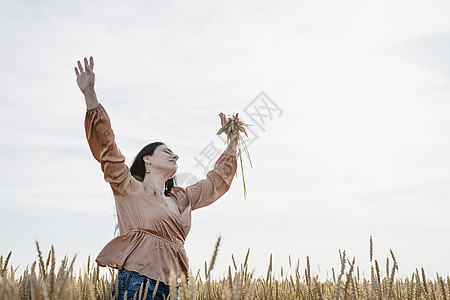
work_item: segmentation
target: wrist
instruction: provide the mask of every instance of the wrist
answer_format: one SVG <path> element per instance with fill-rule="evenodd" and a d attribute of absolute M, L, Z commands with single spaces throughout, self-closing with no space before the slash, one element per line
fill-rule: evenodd
<path fill-rule="evenodd" d="M 230 141 L 225 151 L 228 154 L 232 155 L 236 155 L 236 153 L 237 139 L 236 141 L 232 140 L 233 141 Z"/>
<path fill-rule="evenodd" d="M 84 91 L 85 100 L 87 109 L 89 110 L 93 109 L 97 107 L 99 103 L 97 97 L 97 96 L 93 88 L 91 88 L 89 89 Z"/>
<path fill-rule="evenodd" d="M 87 90 L 82 91 L 85 97 L 96 96 L 95 90 L 93 86 L 86 89 Z"/>

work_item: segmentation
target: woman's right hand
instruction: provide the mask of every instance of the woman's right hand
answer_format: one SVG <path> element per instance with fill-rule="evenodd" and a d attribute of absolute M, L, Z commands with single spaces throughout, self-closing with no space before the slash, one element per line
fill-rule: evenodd
<path fill-rule="evenodd" d="M 78 66 L 74 68 L 77 76 L 77 83 L 81 91 L 85 94 L 94 90 L 95 76 L 94 72 L 93 74 L 94 62 L 92 55 L 89 60 L 89 63 L 87 58 L 84 58 L 84 70 L 80 61 L 77 62 Z"/>

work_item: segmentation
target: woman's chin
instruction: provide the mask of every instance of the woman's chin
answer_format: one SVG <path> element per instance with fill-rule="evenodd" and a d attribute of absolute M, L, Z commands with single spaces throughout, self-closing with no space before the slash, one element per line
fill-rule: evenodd
<path fill-rule="evenodd" d="M 168 178 L 173 178 L 176 174 L 177 168 L 175 168 L 171 170 L 169 174 L 170 177 Z"/>

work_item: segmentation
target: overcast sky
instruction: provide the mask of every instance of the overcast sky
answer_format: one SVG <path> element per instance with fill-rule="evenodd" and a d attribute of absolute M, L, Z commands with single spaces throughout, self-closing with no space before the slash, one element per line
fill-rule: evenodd
<path fill-rule="evenodd" d="M 247 248 L 251 248 L 250 265 L 258 275 L 265 273 L 272 252 L 277 275 L 280 265 L 288 266 L 288 256 L 299 258 L 302 269 L 310 256 L 313 273 L 325 277 L 332 267 L 339 268 L 339 249 L 346 251 L 366 273 L 369 267 L 369 237 L 373 235 L 376 258 L 384 263 L 390 248 L 395 252 L 401 276 L 409 276 L 417 268 L 424 267 L 429 276 L 450 274 L 450 202 L 450 59 L 450 2 L 446 1 L 155 1 L 12 1 L 0 0 L 0 83 L 0 190 L 0 255 L 13 251 L 12 265 L 23 267 L 36 259 L 35 239 L 46 252 L 54 244 L 59 259 L 77 254 L 80 268 L 90 253 L 94 258 L 115 233 L 114 201 L 110 189 L 88 147 L 83 129 L 85 110 L 84 99 L 76 84 L 73 69 L 77 60 L 91 55 L 95 58 L 96 88 L 99 99 L 110 115 L 118 144 L 129 163 L 142 147 L 153 141 L 165 141 L 179 156 L 179 172 L 183 181 L 204 177 L 204 171 L 195 161 L 210 144 L 223 149 L 223 142 L 215 135 L 219 127 L 219 111 L 229 114 L 238 112 L 251 127 L 254 139 L 249 146 L 253 168 L 243 159 L 248 196 L 243 200 L 242 176 L 240 172 L 229 192 L 216 203 L 193 213 L 193 226 L 185 244 L 194 274 L 211 255 L 217 236 L 223 237 L 215 272 L 217 277 L 226 272 L 233 252 L 238 262 L 243 261 Z M 249 116 L 258 109 L 266 117 Z M 264 101 L 273 109 L 270 116 L 263 105 Z"/>

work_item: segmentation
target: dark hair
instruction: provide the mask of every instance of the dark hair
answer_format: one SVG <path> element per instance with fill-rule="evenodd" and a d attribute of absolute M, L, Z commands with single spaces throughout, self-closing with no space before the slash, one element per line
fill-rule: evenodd
<path fill-rule="evenodd" d="M 161 142 L 154 142 L 147 145 L 138 153 L 134 159 L 130 168 L 130 172 L 134 178 L 142 182 L 145 176 L 146 171 L 145 164 L 143 157 L 147 155 L 152 155 L 158 146 L 165 144 Z M 171 190 L 171 189 L 176 183 L 174 177 L 169 179 L 165 183 L 165 188 L 164 193 L 167 197 Z"/>

